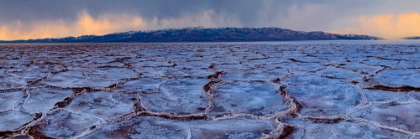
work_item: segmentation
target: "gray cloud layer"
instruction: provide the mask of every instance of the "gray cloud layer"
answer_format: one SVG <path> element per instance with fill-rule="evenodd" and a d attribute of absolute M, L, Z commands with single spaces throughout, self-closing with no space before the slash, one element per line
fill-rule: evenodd
<path fill-rule="evenodd" d="M 185 14 L 195 13 L 206 10 L 213 10 L 218 15 L 222 14 L 237 17 L 242 24 L 247 25 L 252 25 L 260 21 L 255 20 L 259 17 L 258 12 L 267 8 L 271 8 L 267 14 L 273 17 L 288 15 L 288 10 L 291 6 L 296 5 L 298 9 L 303 7 L 308 4 L 318 4 L 327 6 L 337 13 L 331 13 L 330 16 L 339 13 L 351 13 L 347 11 L 357 8 L 362 9 L 367 5 L 373 4 L 378 2 L 369 1 L 367 2 L 361 0 L 331 2 L 328 0 L 277 0 L 226 0 L 73 0 L 69 1 L 55 0 L 33 0 L 29 1 L 25 0 L 7 0 L 0 2 L 0 23 L 11 22 L 18 20 L 28 22 L 36 20 L 40 20 L 57 19 L 57 18 L 70 20 L 76 18 L 78 13 L 82 10 L 86 11 L 94 17 L 106 13 L 134 13 L 146 19 L 150 19 L 155 17 L 159 19 L 166 18 L 174 18 L 179 17 Z"/>
<path fill-rule="evenodd" d="M 220 21 L 213 23 L 216 26 L 236 26 L 259 27 L 270 26 L 288 28 L 305 31 L 320 30 L 333 30 L 339 28 L 352 27 L 357 26 L 354 19 L 361 16 L 373 16 L 383 14 L 394 14 L 414 12 L 420 12 L 419 6 L 420 0 L 334 0 L 336 1 L 328 0 L 65 0 L 5 0 L 0 2 L 0 25 L 8 24 L 19 21 L 29 25 L 34 22 L 49 20 L 75 21 L 83 10 L 94 18 L 98 17 L 105 14 L 127 14 L 136 15 L 147 21 L 158 20 L 157 24 L 162 24 L 158 22 L 167 19 L 175 19 L 208 11 L 212 11 L 211 17 Z M 185 24 L 186 27 L 201 24 Z M 165 28 L 166 26 L 161 25 L 157 27 Z M 174 27 L 179 27 L 179 24 Z"/>

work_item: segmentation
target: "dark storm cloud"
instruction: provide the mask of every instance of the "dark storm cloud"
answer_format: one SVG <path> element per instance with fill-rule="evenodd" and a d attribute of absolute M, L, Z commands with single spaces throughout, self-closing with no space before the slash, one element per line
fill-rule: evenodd
<path fill-rule="evenodd" d="M 261 9 L 266 8 L 263 3 L 267 2 L 272 6 L 277 8 L 277 11 L 283 11 L 280 13 L 276 12 L 273 14 L 280 14 L 287 15 L 287 10 L 290 6 L 295 5 L 299 8 L 301 8 L 308 4 L 313 4 L 326 5 L 334 11 L 331 15 L 341 13 L 350 14 L 364 12 L 368 14 L 378 12 L 385 10 L 400 11 L 409 11 L 417 8 L 416 4 L 409 4 L 414 0 L 402 0 L 397 2 L 390 0 L 339 0 L 335 1 L 329 0 L 5 0 L 0 2 L 0 22 L 3 22 L 19 20 L 23 21 L 53 19 L 74 19 L 81 10 L 85 10 L 94 17 L 103 13 L 115 12 L 124 13 L 128 12 L 140 15 L 144 18 L 149 19 L 155 17 L 159 19 L 171 17 L 178 17 L 184 14 L 199 12 L 205 10 L 213 10 L 219 14 L 225 14 L 234 15 L 238 17 L 240 21 L 245 23 L 254 22 L 253 20 L 257 14 Z M 387 3 L 394 3 L 397 5 L 382 5 Z M 397 6 L 399 5 L 406 5 L 404 6 Z"/>
<path fill-rule="evenodd" d="M 66 1 L 36 0 L 28 1 L 18 0 L 9 0 L 0 2 L 0 15 L 1 17 L 0 22 L 9 22 L 18 20 L 23 21 L 43 20 L 54 19 L 74 19 L 82 10 L 86 11 L 94 17 L 106 13 L 129 13 L 139 15 L 146 19 L 151 19 L 155 17 L 159 19 L 166 18 L 175 18 L 186 14 L 195 13 L 206 10 L 213 10 L 217 13 L 233 14 L 238 16 L 244 22 L 250 22 L 252 17 L 254 17 L 256 12 L 262 8 L 261 2 L 254 0 L 244 0 L 242 1 L 230 0 L 155 0 L 79 0 Z"/>
<path fill-rule="evenodd" d="M 167 18 L 175 18 L 187 14 L 195 13 L 206 10 L 212 10 L 218 15 L 223 14 L 237 17 L 240 22 L 246 25 L 255 23 L 258 12 L 266 7 L 263 3 L 268 3 L 275 8 L 275 12 L 266 14 L 278 15 L 276 14 L 287 16 L 287 10 L 291 5 L 295 5 L 300 8 L 307 4 L 322 4 L 343 5 L 335 12 L 345 12 L 353 6 L 357 7 L 364 4 L 373 2 L 367 2 L 359 3 L 354 1 L 348 2 L 344 1 L 336 2 L 332 2 L 328 0 L 261 0 L 263 1 L 255 0 L 66 0 L 68 1 L 60 0 L 7 0 L 0 2 L 0 22 L 12 22 L 17 20 L 27 22 L 38 20 L 60 19 L 69 20 L 75 19 L 81 11 L 87 11 L 91 16 L 95 17 L 104 13 L 129 13 L 139 15 L 146 20 L 154 18 L 160 19 Z"/>

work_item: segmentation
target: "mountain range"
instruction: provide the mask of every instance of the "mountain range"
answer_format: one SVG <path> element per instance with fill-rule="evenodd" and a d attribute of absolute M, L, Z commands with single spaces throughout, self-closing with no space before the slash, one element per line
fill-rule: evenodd
<path fill-rule="evenodd" d="M 230 27 L 222 28 L 209 28 L 193 27 L 195 28 L 168 29 L 149 31 L 134 31 L 115 33 L 103 35 L 85 35 L 77 37 L 54 38 L 34 39 L 24 40 L 2 41 L 0 42 L 35 42 L 46 43 L 53 42 L 51 43 L 66 42 L 224 42 L 247 41 L 281 41 L 304 40 L 377 40 L 382 38 L 367 35 L 341 34 L 335 34 L 318 31 L 310 32 L 297 31 L 286 29 L 272 27 L 266 28 L 234 28 Z"/>

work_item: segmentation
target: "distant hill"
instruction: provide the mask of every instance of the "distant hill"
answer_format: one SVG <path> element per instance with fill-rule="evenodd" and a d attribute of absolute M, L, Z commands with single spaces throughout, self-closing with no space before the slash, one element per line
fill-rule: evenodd
<path fill-rule="evenodd" d="M 295 31 L 287 29 L 277 28 L 272 27 L 268 28 L 229 28 L 231 27 L 223 28 L 203 28 L 197 27 L 195 28 L 171 29 L 148 31 L 133 31 L 109 34 L 100 36 L 92 35 L 85 35 L 77 37 L 53 38 L 21 40 L 7 41 L 1 41 L 4 42 L 54 42 L 52 43 L 61 42 L 223 42 L 246 41 L 279 41 L 302 40 L 376 40 L 381 38 L 372 36 L 347 34 L 345 35 L 336 34 L 321 32 L 322 31 L 311 32 Z"/>
<path fill-rule="evenodd" d="M 412 36 L 403 38 L 404 39 L 411 40 L 415 40 L 420 39 L 420 36 Z"/>

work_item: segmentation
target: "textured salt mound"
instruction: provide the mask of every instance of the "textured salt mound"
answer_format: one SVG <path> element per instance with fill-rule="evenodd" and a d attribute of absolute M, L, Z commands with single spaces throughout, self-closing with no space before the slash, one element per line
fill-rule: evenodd
<path fill-rule="evenodd" d="M 208 99 L 202 87 L 208 83 L 208 79 L 176 79 L 178 78 L 172 79 L 172 78 L 167 80 L 164 84 L 162 84 L 157 92 L 152 92 L 142 93 L 141 95 L 143 98 L 143 103 L 150 111 L 159 112 L 168 112 L 176 114 L 187 114 L 200 113 L 204 111 L 208 104 L 207 99 Z"/>
<path fill-rule="evenodd" d="M 239 119 L 219 120 L 204 120 L 184 121 L 172 120 L 158 117 L 140 116 L 131 119 L 103 126 L 100 130 L 83 138 L 170 138 L 174 139 L 197 138 L 229 138 L 234 139 L 255 138 L 259 138 L 262 133 L 268 133 L 275 128 L 272 120 L 254 120 L 237 118 Z"/>
<path fill-rule="evenodd" d="M 382 84 L 389 86 L 398 87 L 405 86 L 409 86 L 413 87 L 420 88 L 420 71 L 418 70 L 399 70 L 385 69 L 385 70 L 381 72 L 377 75 L 373 77 L 373 81 L 374 80 Z"/>
<path fill-rule="evenodd" d="M 357 106 L 362 103 L 362 99 L 360 93 L 356 87 L 349 85 L 338 85 L 318 86 L 311 85 L 307 86 L 288 86 L 285 91 L 293 97 L 300 103 L 303 108 L 301 109 L 300 113 L 305 116 L 326 116 L 343 115 L 349 112 Z"/>
<path fill-rule="evenodd" d="M 284 102 L 283 98 L 278 91 L 279 86 L 271 83 L 249 82 L 238 82 L 236 83 L 226 83 L 218 84 L 214 87 L 218 89 L 213 92 L 214 96 L 213 100 L 215 105 L 213 111 L 210 113 L 216 115 L 230 114 L 234 114 L 243 113 L 257 115 L 261 116 L 264 115 L 272 115 L 276 113 L 284 110 L 288 108 L 288 105 Z"/>

